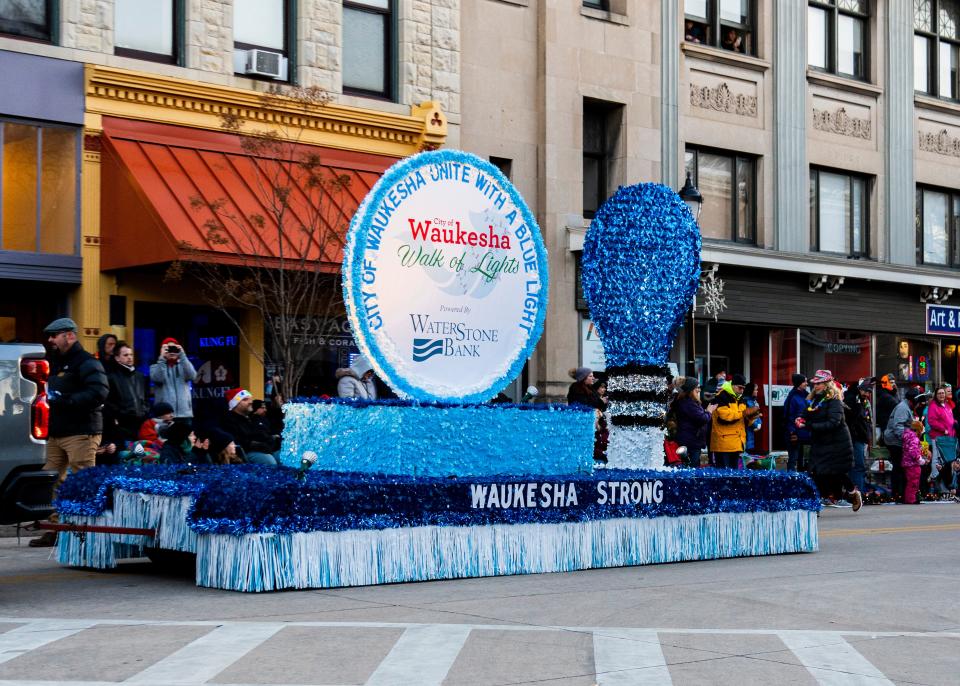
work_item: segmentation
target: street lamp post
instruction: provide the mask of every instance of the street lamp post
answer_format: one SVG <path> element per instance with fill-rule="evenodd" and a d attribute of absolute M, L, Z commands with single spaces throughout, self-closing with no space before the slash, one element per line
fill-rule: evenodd
<path fill-rule="evenodd" d="M 698 225 L 703 201 L 703 197 L 696 185 L 694 185 L 691 172 L 687 171 L 684 185 L 678 192 L 679 197 L 685 202 Z M 694 302 L 690 312 L 690 347 L 691 351 L 690 362 L 693 375 L 698 377 L 698 381 L 700 381 L 696 368 L 696 341 L 695 320 L 696 296 L 694 296 Z"/>
<path fill-rule="evenodd" d="M 692 180 L 692 174 L 688 171 L 686 174 L 686 179 L 684 185 L 678 193 L 679 197 L 686 203 L 692 214 L 695 220 L 699 223 L 703 200 L 702 194 Z"/>

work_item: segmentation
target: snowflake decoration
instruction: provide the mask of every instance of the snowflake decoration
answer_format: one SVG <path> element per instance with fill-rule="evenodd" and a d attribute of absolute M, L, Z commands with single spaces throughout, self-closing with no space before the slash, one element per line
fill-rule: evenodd
<path fill-rule="evenodd" d="M 709 278 L 702 281 L 699 290 L 699 294 L 703 299 L 702 309 L 705 315 L 712 316 L 716 322 L 719 315 L 726 309 L 724 290 L 724 283 L 722 279 Z"/>

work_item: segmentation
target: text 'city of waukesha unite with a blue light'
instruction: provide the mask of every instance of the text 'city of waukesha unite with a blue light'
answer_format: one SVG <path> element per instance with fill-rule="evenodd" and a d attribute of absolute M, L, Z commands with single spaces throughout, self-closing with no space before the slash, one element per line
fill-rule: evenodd
<path fill-rule="evenodd" d="M 374 212 L 365 239 L 365 252 L 377 254 L 380 250 L 383 237 L 391 219 L 405 201 L 409 199 L 430 182 L 452 181 L 471 185 L 485 197 L 490 200 L 493 207 L 500 211 L 522 254 L 524 272 L 535 273 L 539 270 L 536 250 L 531 231 L 535 230 L 527 226 L 519 209 L 515 207 L 508 195 L 503 193 L 494 181 L 485 174 L 470 165 L 457 162 L 436 163 L 424 170 L 416 169 L 383 194 L 383 199 Z M 361 290 L 367 323 L 372 331 L 378 330 L 383 324 L 376 293 L 368 288 L 376 283 L 376 263 L 364 257 L 361 273 L 363 286 Z M 536 310 L 529 306 L 539 289 L 539 279 L 526 281 L 526 291 L 525 310 L 517 326 L 531 333 L 536 319 Z M 410 219 L 410 227 L 415 225 Z"/>

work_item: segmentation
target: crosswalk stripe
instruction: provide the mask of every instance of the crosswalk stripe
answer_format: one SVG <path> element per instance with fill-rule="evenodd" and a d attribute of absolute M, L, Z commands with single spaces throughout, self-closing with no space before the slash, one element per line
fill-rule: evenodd
<path fill-rule="evenodd" d="M 57 620 L 45 618 L 0 617 L 0 624 L 35 624 L 39 622 L 53 622 L 63 625 L 76 621 L 94 625 L 117 626 L 161 626 L 218 627 L 236 624 L 252 625 L 257 622 L 235 620 L 186 620 L 114 619 L 109 618 L 74 620 Z M 443 624 L 447 628 L 458 627 L 473 630 L 506 631 L 560 631 L 587 632 L 619 630 L 611 627 L 516 624 Z M 774 628 L 752 629 L 653 627 L 643 627 L 642 631 L 690 635 L 785 635 L 793 633 L 804 634 L 809 631 L 779 630 Z M 824 636 L 836 636 L 882 638 L 923 638 L 932 637 L 953 639 L 960 638 L 960 631 L 908 631 L 828 630 L 814 633 Z M 284 627 L 346 628 L 370 628 L 403 629 L 434 626 L 434 625 L 412 622 L 316 621 L 283 621 Z"/>
<path fill-rule="evenodd" d="M 658 635 L 655 631 L 632 629 L 606 629 L 593 632 L 595 672 L 597 686 L 630 686 L 641 684 L 648 686 L 671 686 L 672 680 L 660 644 Z"/>
<path fill-rule="evenodd" d="M 449 626 L 443 625 L 424 625 L 406 629 L 392 649 L 366 682 L 366 686 L 438 686 L 442 683 L 467 639 L 471 628 L 460 625 Z"/>
<path fill-rule="evenodd" d="M 285 626 L 281 623 L 241 623 L 223 625 L 193 641 L 169 656 L 127 679 L 127 683 L 199 684 L 208 681 L 271 637 Z"/>
<path fill-rule="evenodd" d="M 95 625 L 96 621 L 76 620 L 35 620 L 25 625 L 0 634 L 0 664 L 6 662 L 26 653 L 58 640 L 71 636 Z"/>
<path fill-rule="evenodd" d="M 834 633 L 810 632 L 783 632 L 778 635 L 783 642 L 796 656 L 821 686 L 894 686 L 891 681 L 842 637 Z"/>

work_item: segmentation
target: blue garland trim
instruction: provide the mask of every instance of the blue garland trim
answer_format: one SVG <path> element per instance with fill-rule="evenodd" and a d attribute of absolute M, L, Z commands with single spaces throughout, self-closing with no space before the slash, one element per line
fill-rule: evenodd
<path fill-rule="evenodd" d="M 514 185 L 492 164 L 472 154 L 455 150 L 439 150 L 420 153 L 400 161 L 389 168 L 362 202 L 351 221 L 344 251 L 343 271 L 345 276 L 342 284 L 345 307 L 352 327 L 358 333 L 355 337 L 358 347 L 367 357 L 380 377 L 401 395 L 426 401 L 456 401 L 464 403 L 481 403 L 489 399 L 521 373 L 523 366 L 532 353 L 542 334 L 548 302 L 549 280 L 547 255 L 538 223 Z M 525 347 L 517 351 L 506 373 L 489 383 L 489 390 L 454 398 L 438 396 L 409 384 L 391 365 L 379 348 L 369 345 L 374 338 L 366 319 L 362 314 L 362 277 L 363 257 L 372 214 L 397 183 L 418 168 L 432 164 L 454 162 L 472 166 L 495 179 L 497 184 L 509 197 L 514 207 L 519 210 L 534 242 L 541 279 L 536 320 Z"/>
<path fill-rule="evenodd" d="M 524 403 L 497 403 L 483 402 L 465 403 L 440 400 L 421 401 L 414 399 L 385 399 L 369 400 L 357 398 L 311 397 L 295 397 L 292 402 L 310 404 L 342 404 L 357 408 L 378 407 L 384 406 L 391 407 L 427 407 L 445 409 L 479 408 L 487 410 L 499 410 L 508 409 L 538 411 L 557 411 L 594 412 L 593 408 L 578 404 Z"/>
<path fill-rule="evenodd" d="M 110 508 L 114 489 L 171 497 L 192 496 L 195 500 L 187 515 L 188 527 L 199 534 L 285 533 L 382 529 L 407 527 L 580 522 L 618 518 L 653 518 L 718 513 L 779 512 L 791 510 L 819 511 L 819 497 L 813 482 L 804 474 L 757 471 L 708 470 L 649 471 L 606 470 L 595 475 L 501 476 L 467 479 L 322 472 L 309 472 L 299 479 L 297 470 L 254 465 L 185 467 L 172 464 L 91 468 L 71 475 L 59 490 L 57 508 L 65 516 L 99 516 Z M 631 500 L 633 483 L 659 483 L 663 494 L 659 503 L 646 498 Z M 491 506 L 490 497 L 479 498 L 484 507 L 476 507 L 476 493 L 484 488 L 512 501 L 510 507 Z M 539 486 L 549 484 L 546 507 L 522 507 L 529 495 L 529 484 L 534 484 L 534 502 L 545 496 Z M 559 489 L 568 495 L 572 488 L 576 502 L 551 500 Z M 600 502 L 600 492 L 607 494 L 607 503 Z"/>

